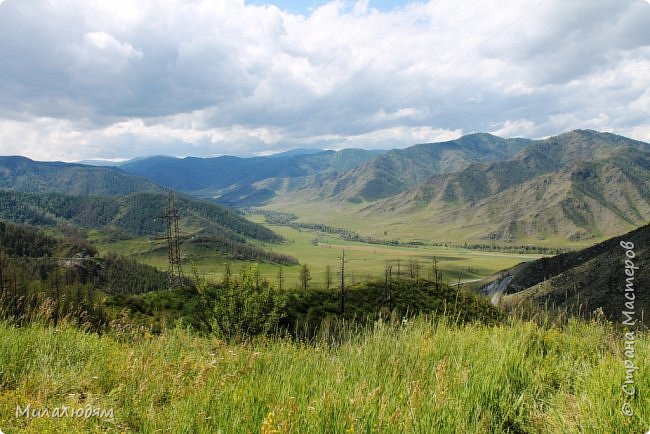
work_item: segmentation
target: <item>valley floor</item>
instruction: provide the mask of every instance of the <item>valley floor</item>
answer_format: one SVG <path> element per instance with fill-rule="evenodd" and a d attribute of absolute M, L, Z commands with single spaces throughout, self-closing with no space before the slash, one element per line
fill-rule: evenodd
<path fill-rule="evenodd" d="M 398 327 L 379 323 L 370 328 L 342 333 L 340 345 L 330 346 L 324 343 L 303 344 L 276 337 L 241 344 L 230 344 L 177 329 L 166 331 L 160 337 L 114 330 L 100 337 L 63 324 L 56 329 L 35 324 L 20 329 L 0 322 L 0 429 L 8 433 L 131 432 L 217 433 L 278 432 L 313 433 L 374 432 L 569 433 L 643 433 L 650 427 L 650 347 L 647 334 L 636 340 L 635 396 L 628 401 L 635 414 L 629 418 L 620 411 L 626 399 L 620 387 L 625 378 L 622 334 L 605 324 L 572 320 L 560 328 L 516 320 L 496 326 L 472 324 L 457 326 L 441 321 L 418 319 Z M 17 408 L 35 410 L 63 408 L 111 411 L 114 417 L 30 417 L 16 413 Z"/>
<path fill-rule="evenodd" d="M 431 270 L 433 258 L 436 258 L 439 269 L 450 283 L 474 281 L 515 265 L 521 262 L 537 259 L 543 255 L 479 251 L 456 247 L 430 246 L 392 246 L 342 240 L 335 235 L 297 229 L 280 225 L 266 225 L 288 241 L 279 245 L 266 245 L 267 250 L 297 257 L 301 263 L 309 266 L 312 278 L 310 286 L 320 288 L 325 286 L 325 269 L 328 264 L 335 276 L 343 248 L 348 259 L 348 272 L 350 281 L 364 281 L 383 278 L 386 264 L 393 265 L 393 273 L 397 274 L 399 261 L 402 275 L 408 274 L 409 261 L 416 260 L 422 276 L 427 277 Z M 166 270 L 168 265 L 165 241 L 150 241 L 147 237 L 109 243 L 96 243 L 101 253 L 113 252 L 133 257 L 139 261 Z M 202 275 L 214 280 L 221 280 L 226 263 L 230 263 L 236 273 L 242 265 L 251 264 L 245 261 L 234 261 L 215 251 L 210 251 L 183 244 L 183 256 L 188 258 L 187 265 L 193 265 Z M 287 288 L 298 287 L 299 265 L 288 266 L 282 265 Z M 280 265 L 260 262 L 259 267 L 262 278 L 275 282 Z M 260 216 L 254 216 L 250 220 L 262 222 Z"/>
<path fill-rule="evenodd" d="M 412 213 L 379 214 L 366 212 L 366 208 L 377 202 L 347 203 L 326 201 L 318 201 L 302 197 L 294 198 L 290 196 L 276 198 L 262 208 L 268 211 L 292 214 L 298 217 L 298 222 L 317 223 L 356 231 L 362 235 L 382 239 L 389 239 L 405 241 L 422 241 L 426 243 L 465 242 L 474 242 L 490 244 L 492 240 L 482 239 L 478 235 L 490 232 L 495 229 L 494 225 L 487 222 L 478 223 L 458 222 L 449 219 L 444 223 L 432 222 L 432 211 L 425 209 Z M 568 241 L 560 235 L 551 235 L 543 238 L 519 238 L 512 242 L 518 245 L 533 245 L 543 247 L 576 249 L 588 246 L 605 238 L 598 238 L 576 241 Z M 508 245 L 504 240 L 497 244 Z M 264 222 L 260 218 L 257 222 Z M 625 232 L 623 227 L 620 232 Z"/>

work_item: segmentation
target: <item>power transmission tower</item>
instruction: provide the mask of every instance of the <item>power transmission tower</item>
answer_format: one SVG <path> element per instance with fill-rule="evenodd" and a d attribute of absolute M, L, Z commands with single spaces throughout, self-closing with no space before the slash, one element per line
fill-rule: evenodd
<path fill-rule="evenodd" d="M 184 281 L 181 263 L 179 243 L 179 212 L 175 205 L 174 196 L 171 190 L 168 194 L 168 202 L 166 212 L 160 217 L 166 220 L 167 230 L 168 254 L 168 290 L 183 287 L 183 281 Z"/>

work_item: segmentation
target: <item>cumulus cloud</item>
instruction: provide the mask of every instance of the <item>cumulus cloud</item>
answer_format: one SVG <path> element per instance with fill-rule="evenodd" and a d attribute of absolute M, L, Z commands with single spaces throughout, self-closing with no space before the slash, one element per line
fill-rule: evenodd
<path fill-rule="evenodd" d="M 76 0 L 7 0 L 0 3 L 0 57 L 0 154 L 18 153 L 41 159 L 125 158 L 153 154 L 188 155 L 254 155 L 294 147 L 344 147 L 389 148 L 442 139 L 477 131 L 487 131 L 506 136 L 542 137 L 575 128 L 595 128 L 650 141 L 647 120 L 650 114 L 650 5 L 645 0 L 511 1 L 436 0 L 398 4 L 392 9 L 375 9 L 372 0 L 353 2 L 334 0 L 302 14 L 271 5 L 249 4 L 242 0 L 122 0 L 111 2 Z"/>

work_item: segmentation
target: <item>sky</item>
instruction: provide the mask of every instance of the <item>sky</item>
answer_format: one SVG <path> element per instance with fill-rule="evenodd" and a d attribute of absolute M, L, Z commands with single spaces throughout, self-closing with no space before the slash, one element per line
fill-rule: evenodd
<path fill-rule="evenodd" d="M 650 142 L 650 3 L 645 0 L 445 0 L 418 1 L 390 0 L 331 1 L 155 0 L 0 0 L 0 155 L 22 155 L 39 160 L 127 159 L 147 155 L 199 156 L 236 155 L 263 155 L 295 148 L 349 148 L 386 149 L 451 139 L 474 132 L 488 132 L 504 137 L 540 138 L 579 128 L 607 131 Z"/>

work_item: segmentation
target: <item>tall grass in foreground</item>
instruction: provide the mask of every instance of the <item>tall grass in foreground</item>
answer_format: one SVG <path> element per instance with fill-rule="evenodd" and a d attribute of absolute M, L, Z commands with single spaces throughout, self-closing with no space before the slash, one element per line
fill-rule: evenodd
<path fill-rule="evenodd" d="M 64 324 L 55 329 L 36 324 L 19 329 L 0 322 L 0 427 L 5 433 L 134 432 L 209 433 L 284 432 L 307 433 L 371 432 L 466 433 L 645 433 L 650 427 L 650 376 L 648 335 L 640 336 L 636 344 L 636 384 L 638 393 L 631 402 L 636 415 L 628 418 L 622 414 L 623 395 L 620 388 L 625 375 L 620 332 L 603 323 L 569 320 L 559 327 L 518 320 L 494 326 L 476 324 L 450 325 L 444 320 L 418 319 L 399 326 L 378 323 L 352 334 L 339 345 L 307 344 L 281 339 L 260 339 L 249 343 L 227 344 L 215 338 L 200 337 L 179 328 L 156 337 L 110 333 L 101 337 Z M 95 418 L 16 418 L 16 405 L 33 408 L 92 405 L 96 408 L 114 409 L 114 420 Z"/>

